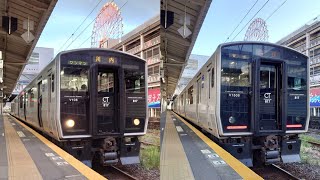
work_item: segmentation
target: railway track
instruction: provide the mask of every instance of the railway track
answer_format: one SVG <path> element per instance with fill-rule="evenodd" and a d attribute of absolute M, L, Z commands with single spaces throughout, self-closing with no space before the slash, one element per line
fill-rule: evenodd
<path fill-rule="evenodd" d="M 113 180 L 137 180 L 139 179 L 131 175 L 126 172 L 115 166 L 106 166 L 102 167 L 97 167 L 93 169 L 108 179 Z"/>
<path fill-rule="evenodd" d="M 275 180 L 273 179 L 280 180 L 298 180 L 300 179 L 289 172 L 283 169 L 277 165 L 274 164 L 268 165 L 258 168 L 251 169 L 259 175 L 266 180 Z"/>
<path fill-rule="evenodd" d="M 320 147 L 320 143 L 318 142 L 311 141 L 307 141 L 308 143 L 318 147 Z"/>

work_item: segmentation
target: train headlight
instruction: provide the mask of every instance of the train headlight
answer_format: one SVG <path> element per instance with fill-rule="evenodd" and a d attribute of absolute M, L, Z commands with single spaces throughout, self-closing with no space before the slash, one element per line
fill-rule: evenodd
<path fill-rule="evenodd" d="M 140 120 L 136 118 L 136 119 L 133 120 L 134 125 L 138 126 L 140 124 Z"/>
<path fill-rule="evenodd" d="M 236 118 L 235 118 L 232 116 L 229 117 L 229 122 L 232 124 L 236 122 Z"/>
<path fill-rule="evenodd" d="M 68 119 L 66 122 L 66 126 L 70 128 L 74 127 L 75 123 L 75 121 L 71 119 Z"/>

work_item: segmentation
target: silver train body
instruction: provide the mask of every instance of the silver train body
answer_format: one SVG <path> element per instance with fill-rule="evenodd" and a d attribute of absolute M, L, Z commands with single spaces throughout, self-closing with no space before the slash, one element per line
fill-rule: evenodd
<path fill-rule="evenodd" d="M 57 144 L 74 156 L 91 167 L 93 159 L 104 165 L 115 163 L 128 164 L 139 163 L 139 158 L 140 144 L 137 137 L 145 134 L 147 129 L 148 120 L 147 113 L 147 66 L 145 60 L 139 58 L 125 53 L 111 50 L 101 49 L 79 49 L 59 53 L 53 61 L 48 64 L 41 72 L 11 103 L 11 114 L 34 128 L 53 140 Z"/>
<path fill-rule="evenodd" d="M 309 62 L 306 56 L 292 49 L 269 43 L 255 42 L 234 42 L 219 45 L 216 51 L 173 102 L 173 111 L 187 119 L 208 133 L 217 142 L 234 156 L 248 166 L 278 162 L 293 162 L 300 161 L 299 155 L 301 142 L 298 138 L 298 134 L 307 132 L 309 121 Z"/>

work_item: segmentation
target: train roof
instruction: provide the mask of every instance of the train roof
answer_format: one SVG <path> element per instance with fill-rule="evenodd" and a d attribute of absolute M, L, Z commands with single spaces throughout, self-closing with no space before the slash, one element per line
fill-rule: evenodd
<path fill-rule="evenodd" d="M 61 55 L 61 54 L 72 53 L 70 52 L 85 51 L 104 51 L 118 53 L 129 56 L 137 58 L 141 60 L 142 61 L 146 62 L 146 60 L 141 58 L 141 57 L 125 52 L 117 50 L 104 48 L 78 48 L 80 49 L 75 49 L 64 51 L 59 52 L 56 56 L 57 57 Z"/>
<path fill-rule="evenodd" d="M 243 44 L 251 44 L 268 45 L 278 47 L 293 51 L 302 55 L 306 57 L 307 58 L 309 57 L 300 52 L 290 47 L 281 45 L 268 42 L 254 41 L 233 41 L 235 42 L 231 42 L 223 43 L 218 45 L 217 50 L 224 46 L 232 45 Z"/>
<path fill-rule="evenodd" d="M 308 59 L 308 56 L 307 56 L 296 50 L 292 48 L 285 46 L 268 42 L 252 41 L 233 41 L 235 42 L 230 42 L 219 44 L 217 48 L 207 61 L 195 74 L 195 75 L 187 84 L 179 94 L 174 94 L 171 99 L 174 100 L 175 100 L 177 96 L 179 96 L 182 92 L 186 91 L 186 89 L 190 84 L 194 77 L 199 75 L 202 70 L 203 67 L 207 66 L 209 62 L 212 57 L 216 52 L 221 50 L 221 47 L 225 46 L 241 44 L 255 44 L 264 45 L 268 45 L 276 47 L 278 47 L 293 51 L 302 55 Z"/>

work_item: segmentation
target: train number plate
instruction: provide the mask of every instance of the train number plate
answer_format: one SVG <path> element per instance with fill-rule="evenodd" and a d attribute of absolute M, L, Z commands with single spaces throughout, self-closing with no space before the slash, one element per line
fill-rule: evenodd
<path fill-rule="evenodd" d="M 240 97 L 240 94 L 236 93 L 229 93 L 229 97 Z"/>

